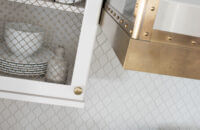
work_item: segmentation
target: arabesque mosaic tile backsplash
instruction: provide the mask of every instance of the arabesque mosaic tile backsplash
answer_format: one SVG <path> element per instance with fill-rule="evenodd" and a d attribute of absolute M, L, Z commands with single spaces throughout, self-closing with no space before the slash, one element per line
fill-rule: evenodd
<path fill-rule="evenodd" d="M 173 77 L 153 74 L 123 70 L 107 39 L 100 29 L 99 29 L 96 40 L 89 80 L 88 81 L 85 99 L 86 104 L 84 109 L 71 108 L 40 104 L 15 101 L 4 99 L 0 99 L 0 129 L 5 130 L 30 130 L 34 129 L 43 130 L 47 129 L 56 130 L 134 130 L 200 130 L 200 81 L 196 80 Z"/>

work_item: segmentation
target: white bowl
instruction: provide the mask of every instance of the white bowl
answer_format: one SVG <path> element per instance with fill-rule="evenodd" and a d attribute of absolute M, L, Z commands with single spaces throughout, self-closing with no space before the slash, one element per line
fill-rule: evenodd
<path fill-rule="evenodd" d="M 60 3 L 71 4 L 76 3 L 82 1 L 80 0 L 55 0 L 55 1 Z"/>
<path fill-rule="evenodd" d="M 41 27 L 34 26 L 30 24 L 20 23 L 7 23 L 5 28 L 5 32 L 4 36 L 5 42 L 6 43 L 8 47 L 11 51 L 13 53 L 17 56 L 20 56 L 27 57 L 31 55 L 38 50 L 41 46 L 43 42 L 43 38 L 44 32 L 39 28 Z"/>

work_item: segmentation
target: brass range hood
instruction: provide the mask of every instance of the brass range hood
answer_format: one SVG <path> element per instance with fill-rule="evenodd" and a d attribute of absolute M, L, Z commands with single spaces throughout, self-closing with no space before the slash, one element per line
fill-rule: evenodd
<path fill-rule="evenodd" d="M 124 69 L 131 70 L 154 73 L 189 78 L 200 79 L 200 33 L 199 35 L 200 29 L 200 22 L 198 21 L 200 16 L 195 17 L 194 12 L 198 10 L 200 3 L 196 0 L 196 3 L 190 3 L 190 0 L 132 0 L 133 6 L 133 13 L 130 13 L 130 11 L 120 11 L 112 5 L 112 0 L 109 0 L 104 3 L 100 24 L 104 33 L 110 41 L 115 52 L 124 68 Z M 131 14 L 133 17 L 130 18 Z M 128 8 L 124 8 L 125 10 Z"/>

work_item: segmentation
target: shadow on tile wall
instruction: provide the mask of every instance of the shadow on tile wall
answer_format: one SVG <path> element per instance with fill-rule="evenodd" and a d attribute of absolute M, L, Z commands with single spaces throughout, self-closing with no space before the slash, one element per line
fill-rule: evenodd
<path fill-rule="evenodd" d="M 171 124 L 167 125 L 163 125 L 162 127 L 162 125 L 156 129 L 159 130 L 199 130 L 200 128 L 200 127 L 196 127 L 196 128 L 192 126 L 179 126 L 179 127 L 175 125 L 169 125 Z M 172 122 L 172 124 L 173 124 L 173 123 Z"/>
<path fill-rule="evenodd" d="M 86 103 L 86 107 L 83 109 L 79 109 L 39 104 L 22 102 L 3 99 L 0 100 L 0 130 L 29 130 L 36 129 L 43 130 L 47 129 L 58 130 L 132 130 L 200 130 L 200 82 L 197 80 L 186 79 L 138 72 L 123 70 L 120 64 L 103 33 L 99 30 L 97 37 L 97 42 L 95 46 L 94 51 L 90 75 L 88 82 L 85 99 Z"/>

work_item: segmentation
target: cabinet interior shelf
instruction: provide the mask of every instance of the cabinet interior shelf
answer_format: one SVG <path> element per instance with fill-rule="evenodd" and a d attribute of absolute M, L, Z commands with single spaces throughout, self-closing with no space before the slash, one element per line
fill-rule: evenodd
<path fill-rule="evenodd" d="M 0 0 L 0 48 L 0 59 L 3 62 L 0 62 L 0 70 L 2 67 L 2 72 L 0 72 L 0 98 L 47 104 L 49 104 L 72 107 L 83 108 L 84 106 L 84 97 L 86 88 L 86 84 L 89 73 L 93 50 L 97 33 L 99 26 L 99 18 L 101 11 L 103 0 L 86 0 L 82 0 L 82 2 L 71 5 L 64 4 L 53 2 L 53 0 Z M 33 48 L 37 48 L 34 52 L 28 56 L 24 56 L 23 52 L 18 55 L 15 54 L 16 50 L 20 52 L 22 48 L 25 53 L 28 49 L 32 50 Z M 25 48 L 25 45 L 30 43 L 36 39 L 39 40 L 39 48 L 35 44 Z M 56 62 L 56 52 L 62 52 L 57 54 L 63 58 L 62 61 Z M 13 43 L 13 48 L 17 48 L 14 52 L 9 48 L 8 43 Z M 50 59 L 55 59 L 55 62 L 49 67 Z M 52 76 L 49 81 L 47 79 L 47 75 Z M 23 44 L 22 47 L 18 48 L 20 44 L 22 40 Z M 51 81 L 55 78 L 57 81 Z M 65 60 L 68 63 L 64 63 Z M 52 72 L 49 74 L 46 72 Z"/>
<path fill-rule="evenodd" d="M 55 2 L 53 2 L 49 0 L 44 0 L 46 1 L 42 0 L 8 0 L 8 1 L 21 3 L 25 4 L 30 5 L 41 7 L 53 9 L 64 11 L 72 12 L 75 13 L 84 14 L 84 2 L 82 2 L 76 5 L 71 5 L 63 4 Z"/>

